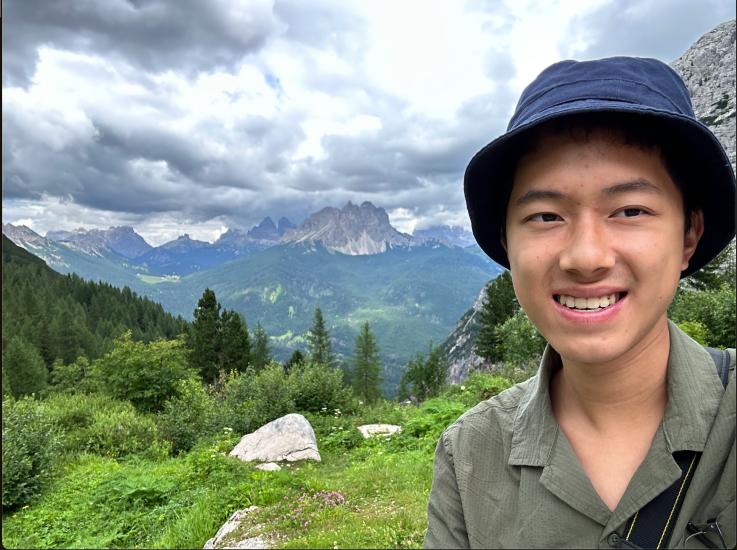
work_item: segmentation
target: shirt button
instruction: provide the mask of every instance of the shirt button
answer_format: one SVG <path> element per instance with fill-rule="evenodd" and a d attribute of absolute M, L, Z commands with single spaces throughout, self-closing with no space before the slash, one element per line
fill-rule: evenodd
<path fill-rule="evenodd" d="M 609 535 L 607 539 L 608 544 L 612 547 L 616 547 L 619 541 L 620 537 L 616 532 L 614 532 Z"/>

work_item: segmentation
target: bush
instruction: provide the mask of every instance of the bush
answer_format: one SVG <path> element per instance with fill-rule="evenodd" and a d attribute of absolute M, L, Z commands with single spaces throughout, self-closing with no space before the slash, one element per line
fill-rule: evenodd
<path fill-rule="evenodd" d="M 257 429 L 265 424 L 290 413 L 296 412 L 296 405 L 294 399 L 295 390 L 285 373 L 283 367 L 272 360 L 254 379 L 253 394 L 250 410 L 250 417 L 253 429 Z"/>
<path fill-rule="evenodd" d="M 45 402 L 51 416 L 66 432 L 62 449 L 67 452 L 90 452 L 104 456 L 121 457 L 132 454 L 143 453 L 162 443 L 163 438 L 153 417 L 138 413 L 131 403 L 114 399 L 104 394 L 58 394 L 51 397 Z"/>
<path fill-rule="evenodd" d="M 500 344 L 504 364 L 523 365 L 527 366 L 539 364 L 541 358 L 547 342 L 530 321 L 522 309 L 521 309 L 496 329 L 497 340 Z"/>
<path fill-rule="evenodd" d="M 735 302 L 737 297 L 735 293 L 735 286 L 728 284 L 722 284 L 718 289 L 698 291 L 679 288 L 668 310 L 668 318 L 678 325 L 685 322 L 698 323 L 706 332 L 706 345 L 723 349 L 735 347 Z"/>
<path fill-rule="evenodd" d="M 32 498 L 39 494 L 50 475 L 59 449 L 62 433 L 47 411 L 45 406 L 31 397 L 25 397 L 17 401 L 12 398 L 3 398 L 2 409 L 2 504 L 4 508 L 12 508 L 29 503 Z"/>
<path fill-rule="evenodd" d="M 481 401 L 489 399 L 514 385 L 513 381 L 498 374 L 481 371 L 471 371 L 468 377 L 463 383 L 451 386 L 443 393 L 442 397 L 451 400 L 456 400 L 462 403 L 465 407 L 470 408 L 476 405 Z"/>
<path fill-rule="evenodd" d="M 179 395 L 168 400 L 164 405 L 164 410 L 160 415 L 164 436 L 172 445 L 172 452 L 189 451 L 201 437 L 214 434 L 221 426 L 221 418 L 226 414 L 225 407 L 219 407 L 218 401 L 210 395 L 199 381 L 190 379 L 180 381 L 178 389 Z"/>
<path fill-rule="evenodd" d="M 343 410 L 350 401 L 352 396 L 352 390 L 343 387 L 343 375 L 341 371 L 323 364 L 298 365 L 292 367 L 289 377 L 289 383 L 292 387 L 292 393 L 296 411 L 317 413 L 324 408 L 331 411 L 335 409 Z"/>
<path fill-rule="evenodd" d="M 707 345 L 708 338 L 707 337 L 707 329 L 701 323 L 694 321 L 685 321 L 677 325 L 683 332 L 701 345 Z"/>
<path fill-rule="evenodd" d="M 161 340 L 148 344 L 133 341 L 129 330 L 115 341 L 113 350 L 102 358 L 93 362 L 93 375 L 103 381 L 103 389 L 114 398 L 128 400 L 140 411 L 145 412 L 161 410 L 167 398 L 177 394 L 179 380 L 193 378 L 196 373 L 187 365 L 187 353 L 183 338 L 171 341 Z"/>
<path fill-rule="evenodd" d="M 417 414 L 407 421 L 405 425 L 402 429 L 408 435 L 416 437 L 429 439 L 436 442 L 444 430 L 446 429 L 462 415 L 468 409 L 461 403 L 441 398 L 435 398 L 427 401 L 420 407 Z"/>

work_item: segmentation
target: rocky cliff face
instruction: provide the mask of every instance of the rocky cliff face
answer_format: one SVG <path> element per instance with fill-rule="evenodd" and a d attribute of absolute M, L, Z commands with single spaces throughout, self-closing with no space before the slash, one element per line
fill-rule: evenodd
<path fill-rule="evenodd" d="M 131 259 L 146 253 L 153 248 L 129 226 L 111 227 L 107 230 L 100 230 L 96 229 L 88 230 L 81 228 L 70 231 L 48 231 L 45 237 L 58 242 L 68 243 L 80 250 L 89 254 L 98 255 L 104 247 L 121 255 Z"/>
<path fill-rule="evenodd" d="M 426 241 L 422 239 L 417 239 L 398 231 L 390 224 L 388 216 L 383 208 L 378 208 L 369 202 L 365 202 L 359 206 L 349 203 L 342 209 L 327 207 L 312 215 L 295 228 L 286 232 L 278 243 L 308 243 L 320 241 L 327 247 L 347 255 L 366 255 L 384 253 L 388 247 L 403 246 L 411 246 Z"/>
<path fill-rule="evenodd" d="M 679 58 L 669 65 L 682 77 L 690 92 L 696 117 L 709 127 L 719 139 L 726 151 L 734 169 L 736 141 L 735 130 L 736 113 L 735 104 L 735 78 L 736 60 L 735 56 L 736 34 L 735 19 L 719 25 L 704 35 Z M 456 382 L 464 379 L 472 367 L 483 361 L 473 353 L 477 327 L 478 313 L 485 297 L 487 283 L 476 298 L 474 306 L 463 315 L 452 332 L 441 346 L 449 356 L 449 380 Z"/>
<path fill-rule="evenodd" d="M 427 229 L 417 230 L 413 231 L 413 237 L 428 238 L 443 238 L 455 246 L 466 247 L 476 244 L 473 234 L 459 226 L 433 226 Z"/>
<path fill-rule="evenodd" d="M 690 92 L 696 116 L 714 132 L 724 147 L 734 168 L 735 164 L 736 116 L 735 100 L 736 42 L 736 23 L 734 19 L 719 25 L 704 35 L 685 52 L 682 56 L 669 65 L 682 77 Z"/>

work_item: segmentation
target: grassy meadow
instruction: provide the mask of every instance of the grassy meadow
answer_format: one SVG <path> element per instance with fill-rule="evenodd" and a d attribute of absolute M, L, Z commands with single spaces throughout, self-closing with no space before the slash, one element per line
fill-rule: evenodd
<path fill-rule="evenodd" d="M 368 407 L 360 404 L 348 415 L 337 409 L 305 414 L 315 431 L 322 460 L 282 463 L 280 472 L 257 471 L 254 463 L 245 463 L 227 455 L 241 437 L 226 426 L 220 434 L 200 438 L 190 450 L 172 457 L 165 447 L 157 445 L 118 457 L 115 446 L 95 446 L 96 452 L 64 450 L 56 457 L 54 472 L 39 496 L 3 515 L 2 543 L 5 548 L 202 548 L 235 511 L 257 505 L 233 536 L 239 538 L 261 535 L 273 548 L 420 548 L 427 527 L 426 506 L 432 482 L 432 457 L 438 437 L 449 424 L 479 401 L 513 385 L 508 379 L 486 373 L 474 373 L 463 386 L 449 386 L 441 396 L 416 406 L 383 401 Z M 371 423 L 401 424 L 402 431 L 390 437 L 364 438 L 355 427 Z M 306 502 L 301 516 L 291 512 Z M 54 407 L 54 399 L 42 402 L 43 407 Z M 62 436 L 74 440 L 74 430 Z"/>

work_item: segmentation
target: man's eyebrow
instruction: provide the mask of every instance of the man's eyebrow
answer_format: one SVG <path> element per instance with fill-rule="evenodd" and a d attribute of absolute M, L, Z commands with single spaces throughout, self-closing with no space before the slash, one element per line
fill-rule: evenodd
<path fill-rule="evenodd" d="M 570 198 L 566 195 L 557 191 L 536 189 L 532 189 L 526 193 L 516 201 L 516 206 L 521 206 L 525 204 L 539 200 L 565 200 Z"/>
<path fill-rule="evenodd" d="M 614 195 L 632 192 L 642 191 L 660 194 L 663 192 L 656 186 L 644 178 L 640 178 L 635 180 L 614 185 L 606 188 L 602 190 L 602 194 L 609 196 Z"/>
<path fill-rule="evenodd" d="M 602 194 L 609 196 L 626 193 L 642 191 L 660 194 L 663 194 L 659 188 L 644 178 L 640 178 L 635 180 L 614 185 L 603 189 Z M 526 193 L 516 201 L 516 206 L 521 206 L 528 203 L 540 200 L 572 200 L 569 196 L 557 191 L 537 189 L 532 189 Z"/>

